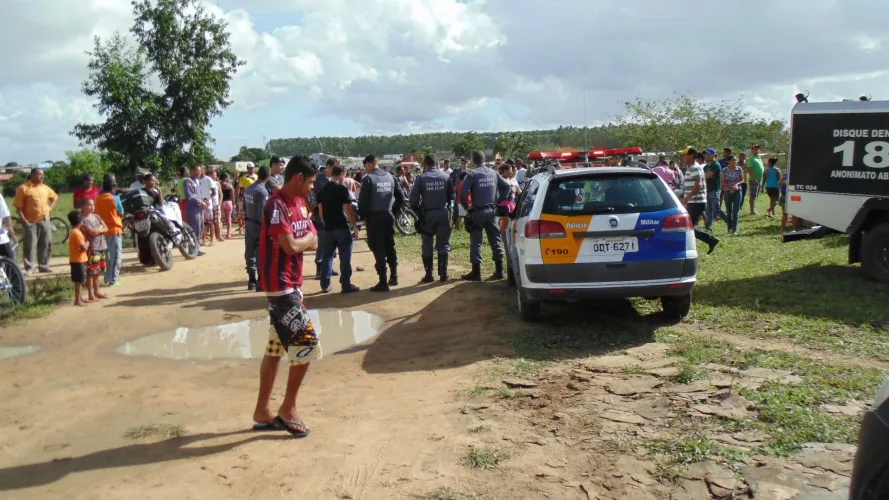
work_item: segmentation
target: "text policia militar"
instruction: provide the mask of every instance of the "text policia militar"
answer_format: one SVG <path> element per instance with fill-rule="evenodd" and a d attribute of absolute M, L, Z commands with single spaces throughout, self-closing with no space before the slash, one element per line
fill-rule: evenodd
<path fill-rule="evenodd" d="M 889 180 L 889 171 L 874 171 L 889 168 L 889 129 L 833 129 L 833 137 L 849 139 L 833 147 L 833 153 L 840 155 L 841 166 L 847 168 L 866 167 L 868 170 L 832 170 L 830 177 L 835 178 L 870 180 Z M 865 142 L 860 139 L 873 139 L 875 138 L 888 140 L 873 140 Z"/>

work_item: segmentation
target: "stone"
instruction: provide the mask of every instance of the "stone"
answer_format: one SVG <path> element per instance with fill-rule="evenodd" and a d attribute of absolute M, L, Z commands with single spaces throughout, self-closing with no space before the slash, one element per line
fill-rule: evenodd
<path fill-rule="evenodd" d="M 822 409 L 829 413 L 847 415 L 845 416 L 857 417 L 867 409 L 861 405 L 853 403 L 843 405 L 822 404 Z"/>
<path fill-rule="evenodd" d="M 525 380 L 519 379 L 503 379 L 502 381 L 508 388 L 517 389 L 517 388 L 528 389 L 537 387 L 537 383 Z"/>
<path fill-rule="evenodd" d="M 807 484 L 820 488 L 826 489 L 830 491 L 835 491 L 839 489 L 839 485 L 837 481 L 837 477 L 833 474 L 827 473 L 823 473 L 815 476 L 807 481 Z"/>
<path fill-rule="evenodd" d="M 810 451 L 801 453 L 791 459 L 792 461 L 811 469 L 817 469 L 832 472 L 846 476 L 851 476 L 852 468 L 852 463 L 848 462 L 844 463 L 836 460 L 833 454 L 828 454 Z"/>
<path fill-rule="evenodd" d="M 709 500 L 712 498 L 707 486 L 703 481 L 689 480 L 686 479 L 681 481 L 675 490 L 671 492 L 670 497 L 671 500 Z"/>
<path fill-rule="evenodd" d="M 711 379 L 708 381 L 710 385 L 716 388 L 728 388 L 733 386 L 735 380 L 728 378 L 718 378 L 716 379 Z"/>
<path fill-rule="evenodd" d="M 642 359 L 656 357 L 665 357 L 668 350 L 672 349 L 673 345 L 662 343 L 654 342 L 645 344 L 625 350 L 627 354 Z"/>
<path fill-rule="evenodd" d="M 640 361 L 635 357 L 624 355 L 618 355 L 614 356 L 604 356 L 596 358 L 592 358 L 582 363 L 585 369 L 596 372 L 616 373 L 630 366 L 638 365 Z"/>
<path fill-rule="evenodd" d="M 739 421 L 746 420 L 750 418 L 749 412 L 743 407 L 726 406 L 710 404 L 698 404 L 690 407 L 690 409 L 700 414 L 710 416 L 717 416 L 726 419 Z"/>
<path fill-rule="evenodd" d="M 635 457 L 627 455 L 622 455 L 617 458 L 614 463 L 614 467 L 619 471 L 634 472 L 644 472 L 649 473 L 653 471 L 655 467 L 653 463 L 649 461 L 643 461 Z"/>
<path fill-rule="evenodd" d="M 571 378 L 576 381 L 587 382 L 591 381 L 592 377 L 589 373 L 583 371 L 577 370 L 573 370 L 570 374 Z"/>
<path fill-rule="evenodd" d="M 662 378 L 666 378 L 678 376 L 681 371 L 678 367 L 672 366 L 647 370 L 648 374 Z"/>
<path fill-rule="evenodd" d="M 615 422 L 638 425 L 642 425 L 648 421 L 646 419 L 634 413 L 621 412 L 613 410 L 607 410 L 599 415 L 601 418 Z"/>
<path fill-rule="evenodd" d="M 645 369 L 652 369 L 663 368 L 675 365 L 681 362 L 683 360 L 681 358 L 673 357 L 668 357 L 664 358 L 655 358 L 643 361 L 638 365 Z"/>
<path fill-rule="evenodd" d="M 644 398 L 637 401 L 632 404 L 625 407 L 625 409 L 629 410 L 651 421 L 658 421 L 667 418 L 672 409 L 672 405 L 669 399 L 662 397 L 655 397 L 651 398 Z"/>
<path fill-rule="evenodd" d="M 663 385 L 663 381 L 653 377 L 636 377 L 625 380 L 614 381 L 606 385 L 606 389 L 613 394 L 624 396 L 628 396 L 653 392 L 654 389 Z"/>
<path fill-rule="evenodd" d="M 687 384 L 679 384 L 664 386 L 660 392 L 664 392 L 680 394 L 686 394 L 709 391 L 711 387 L 708 382 L 698 381 Z"/>
<path fill-rule="evenodd" d="M 800 490 L 793 488 L 772 483 L 759 483 L 754 493 L 757 500 L 801 500 L 800 494 Z"/>
<path fill-rule="evenodd" d="M 741 371 L 740 374 L 743 379 L 749 381 L 776 381 L 790 385 L 797 385 L 802 383 L 803 379 L 788 370 L 783 370 L 755 367 Z"/>
<path fill-rule="evenodd" d="M 725 373 L 736 373 L 734 374 L 740 373 L 740 370 L 736 368 L 724 365 L 713 363 L 707 363 L 701 366 L 706 369 L 711 371 L 715 371 Z"/>
<path fill-rule="evenodd" d="M 732 434 L 733 438 L 739 441 L 750 443 L 762 443 L 770 436 L 754 431 L 748 432 L 739 432 Z"/>

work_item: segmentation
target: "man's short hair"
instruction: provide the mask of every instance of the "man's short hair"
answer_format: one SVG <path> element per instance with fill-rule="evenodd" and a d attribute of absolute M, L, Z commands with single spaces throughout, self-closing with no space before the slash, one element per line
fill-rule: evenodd
<path fill-rule="evenodd" d="M 476 165 L 480 165 L 484 164 L 486 158 L 484 152 L 480 150 L 474 150 L 471 154 L 472 162 Z"/>
<path fill-rule="evenodd" d="M 445 159 L 443 163 L 446 165 L 449 165 L 451 161 L 450 159 Z"/>
<path fill-rule="evenodd" d="M 340 165 L 334 163 L 332 169 L 332 174 L 334 177 L 342 175 L 344 172 L 344 168 Z"/>
<path fill-rule="evenodd" d="M 436 161 L 433 155 L 429 154 L 431 155 L 426 155 L 423 160 L 423 162 L 424 166 L 429 167 L 433 167 L 436 165 Z"/>
<path fill-rule="evenodd" d="M 326 165 L 328 167 L 333 166 L 337 164 L 337 160 L 334 158 L 329 158 L 328 160 L 327 158 Z"/>
<path fill-rule="evenodd" d="M 272 156 L 270 160 L 270 165 L 273 164 L 280 163 L 284 163 L 284 159 L 278 156 Z"/>
<path fill-rule="evenodd" d="M 115 174 L 111 173 L 106 173 L 103 178 L 102 188 L 104 192 L 113 192 L 117 186 Z"/>
<path fill-rule="evenodd" d="M 376 159 L 375 155 L 371 154 L 365 157 L 362 164 L 366 165 L 369 163 L 376 163 Z"/>
<path fill-rule="evenodd" d="M 732 153 L 732 149 L 730 148 L 724 148 L 723 151 L 724 153 L 728 153 L 730 156 Z"/>
<path fill-rule="evenodd" d="M 257 177 L 258 181 L 263 181 L 269 178 L 270 174 L 270 168 L 267 166 L 262 166 L 258 168 Z"/>
<path fill-rule="evenodd" d="M 314 165 L 310 158 L 301 155 L 299 156 L 293 156 L 287 164 L 284 171 L 284 179 L 285 183 L 289 183 L 294 176 L 301 174 L 307 179 L 316 176 L 318 171 L 317 166 Z"/>
<path fill-rule="evenodd" d="M 67 216 L 69 223 L 71 227 L 75 227 L 82 222 L 83 217 L 80 211 L 72 210 Z"/>

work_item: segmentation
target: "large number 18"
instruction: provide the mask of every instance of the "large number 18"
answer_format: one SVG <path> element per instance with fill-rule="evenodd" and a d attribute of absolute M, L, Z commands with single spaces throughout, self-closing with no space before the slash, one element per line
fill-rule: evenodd
<path fill-rule="evenodd" d="M 866 144 L 864 148 L 865 154 L 862 159 L 863 164 L 870 168 L 879 169 L 889 167 L 889 142 L 883 141 L 873 141 Z M 854 163 L 855 141 L 849 140 L 838 146 L 833 149 L 833 153 L 842 153 L 842 167 L 853 167 Z"/>

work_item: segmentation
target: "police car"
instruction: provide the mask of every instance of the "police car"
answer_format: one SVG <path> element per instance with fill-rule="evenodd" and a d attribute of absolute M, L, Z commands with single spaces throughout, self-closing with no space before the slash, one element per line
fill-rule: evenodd
<path fill-rule="evenodd" d="M 591 298 L 613 298 L 642 297 L 661 300 L 665 313 L 680 319 L 690 312 L 692 289 L 696 281 L 697 254 L 691 219 L 675 195 L 657 175 L 646 168 L 632 166 L 546 169 L 531 178 L 513 211 L 506 235 L 508 283 L 515 287 L 519 314 L 526 322 L 539 319 L 542 301 L 572 301 Z"/>

